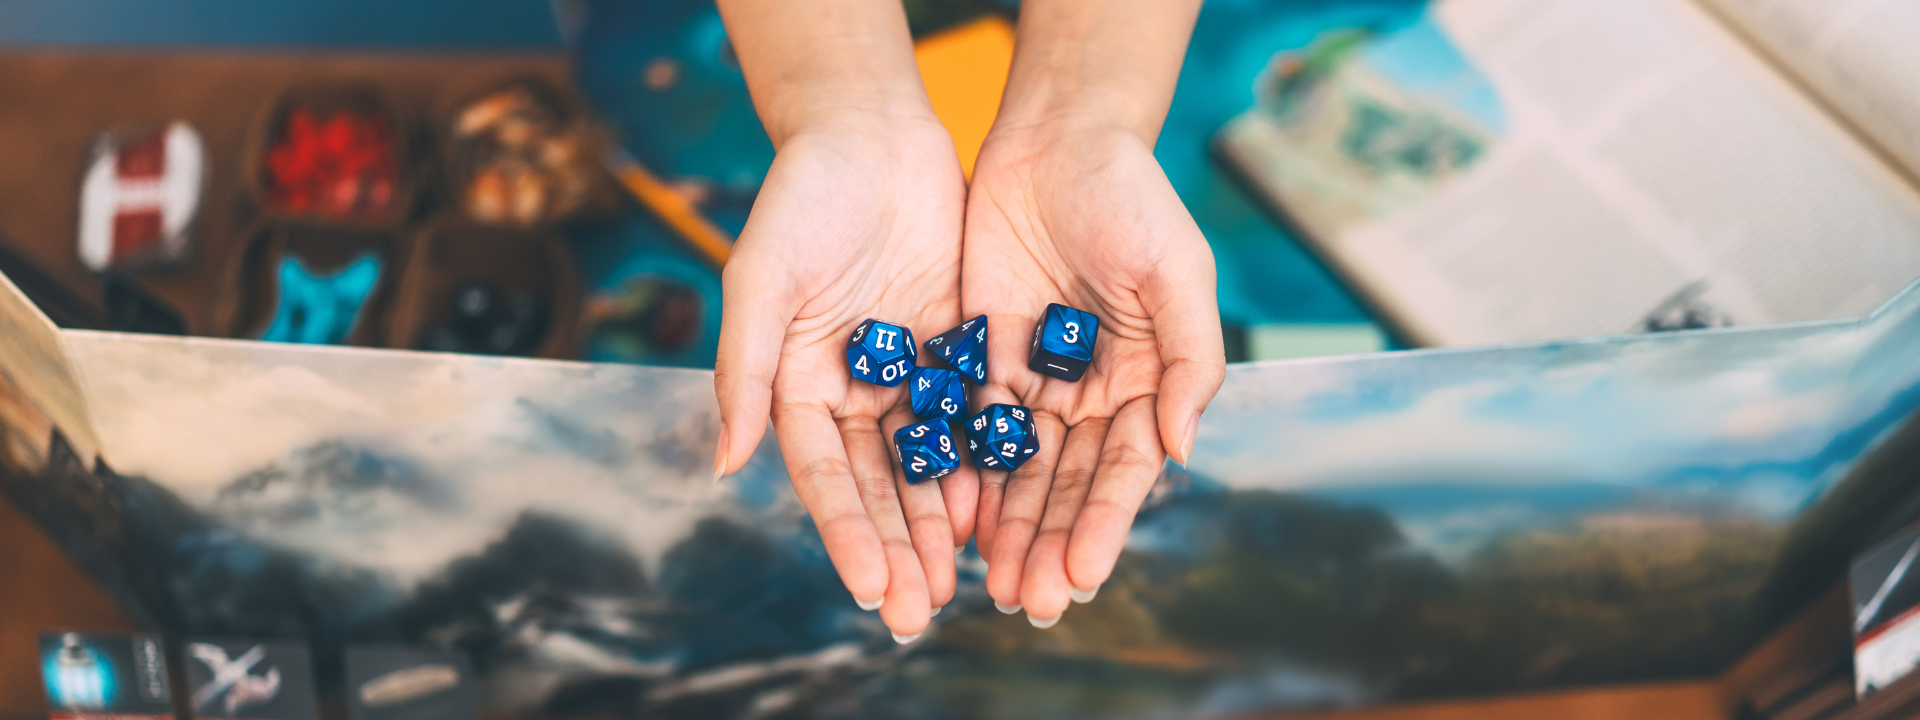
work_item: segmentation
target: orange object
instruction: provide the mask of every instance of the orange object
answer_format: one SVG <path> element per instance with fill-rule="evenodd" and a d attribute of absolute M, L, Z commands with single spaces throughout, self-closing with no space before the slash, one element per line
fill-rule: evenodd
<path fill-rule="evenodd" d="M 1012 62 L 1015 34 L 1013 26 L 1000 16 L 992 15 L 971 23 L 924 38 L 916 43 L 915 55 L 932 107 L 953 138 L 963 171 L 970 178 L 981 147 L 996 116 Z"/>

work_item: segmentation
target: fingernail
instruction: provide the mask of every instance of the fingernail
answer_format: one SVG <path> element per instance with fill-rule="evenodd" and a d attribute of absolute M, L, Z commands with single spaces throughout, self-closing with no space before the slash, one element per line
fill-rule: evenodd
<path fill-rule="evenodd" d="M 1062 616 L 1056 616 L 1050 619 L 1043 620 L 1035 617 L 1030 614 L 1028 616 L 1030 624 L 1037 628 L 1042 629 L 1050 628 L 1059 622 Z"/>
<path fill-rule="evenodd" d="M 1010 606 L 1000 604 L 995 602 L 995 608 L 1000 612 L 1004 614 L 1011 615 L 1020 612 L 1022 609 L 1022 605 L 1016 604 Z"/>
<path fill-rule="evenodd" d="M 912 635 L 902 635 L 898 633 L 892 633 L 893 638 L 899 645 L 906 645 L 913 642 L 919 638 L 925 632 Z"/>
<path fill-rule="evenodd" d="M 727 460 L 728 438 L 726 430 L 726 425 L 723 421 L 721 424 L 719 440 L 717 446 L 713 473 L 714 481 L 718 481 L 724 476 Z"/>
<path fill-rule="evenodd" d="M 1081 604 L 1085 604 L 1090 602 L 1096 597 L 1099 587 L 1085 590 L 1069 586 L 1069 595 L 1073 602 Z"/>
<path fill-rule="evenodd" d="M 1187 426 L 1179 460 L 1183 468 L 1190 462 L 1192 447 L 1196 436 L 1200 413 L 1196 412 L 1191 418 Z"/>
<path fill-rule="evenodd" d="M 966 545 L 961 545 L 963 546 L 956 547 L 954 551 L 955 555 L 959 555 L 964 553 L 966 549 Z"/>
<path fill-rule="evenodd" d="M 931 610 L 930 616 L 936 616 L 940 614 L 944 607 L 936 607 Z"/>
<path fill-rule="evenodd" d="M 879 609 L 882 605 L 884 601 L 884 595 L 870 602 L 866 601 L 862 601 L 855 597 L 856 603 L 859 608 L 864 611 L 873 611 Z"/>

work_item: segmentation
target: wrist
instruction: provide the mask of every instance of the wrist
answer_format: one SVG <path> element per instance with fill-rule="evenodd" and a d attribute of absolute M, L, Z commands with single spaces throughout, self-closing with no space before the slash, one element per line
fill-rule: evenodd
<path fill-rule="evenodd" d="M 1027 0 L 1021 4 L 1013 64 L 994 131 L 1049 125 L 1122 127 L 1149 146 L 1153 145 L 1164 121 L 1175 88 L 1188 37 L 1198 13 L 1199 0 Z"/>
<path fill-rule="evenodd" d="M 852 134 L 886 137 L 906 135 L 928 127 L 942 127 L 924 95 L 916 88 L 917 97 L 888 97 L 875 94 L 873 88 L 861 88 L 843 93 L 824 91 L 816 93 L 805 103 L 792 105 L 784 112 L 770 114 L 763 118 L 763 123 L 777 150 L 795 136 L 841 135 Z"/>
<path fill-rule="evenodd" d="M 1110 69 L 1092 73 L 1035 68 L 1011 81 L 990 135 L 1033 134 L 1044 135 L 1123 130 L 1151 146 L 1155 142 L 1166 113 L 1166 103 L 1145 100 L 1123 80 L 1109 75 Z M 1085 76 L 1096 73 L 1107 77 L 1089 78 Z"/>

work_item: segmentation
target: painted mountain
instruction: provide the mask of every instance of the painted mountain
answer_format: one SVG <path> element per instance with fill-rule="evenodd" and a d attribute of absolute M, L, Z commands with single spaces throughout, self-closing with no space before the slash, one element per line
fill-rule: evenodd
<path fill-rule="evenodd" d="M 169 632 L 304 640 L 313 646 L 323 692 L 339 693 L 341 648 L 360 643 L 427 645 L 466 653 L 483 679 L 487 713 L 556 717 L 745 718 L 1116 718 L 1209 716 L 1712 674 L 1844 573 L 1847 555 L 1920 514 L 1920 442 L 1912 418 L 1920 392 L 1920 291 L 1910 291 L 1870 318 L 1854 321 L 1235 366 L 1205 420 L 1192 464 L 1166 472 L 1140 517 L 1114 580 L 1050 631 L 993 611 L 978 582 L 984 566 L 969 552 L 959 594 L 924 640 L 903 648 L 841 588 L 770 444 L 745 471 L 717 485 L 707 475 L 717 421 L 708 372 L 64 331 L 40 366 L 1 355 L 0 413 L 11 451 L 0 485 L 150 622 Z M 50 419 L 40 385 L 71 383 L 87 407 Z M 68 438 L 98 437 L 95 456 Z"/>

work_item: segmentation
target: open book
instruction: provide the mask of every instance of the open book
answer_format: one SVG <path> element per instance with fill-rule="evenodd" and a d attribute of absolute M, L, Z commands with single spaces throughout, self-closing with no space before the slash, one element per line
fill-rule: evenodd
<path fill-rule="evenodd" d="M 1920 274 L 1920 47 L 1920 4 L 1883 0 L 1438 0 L 1420 21 L 1384 34 L 1363 30 L 1325 34 L 1306 50 L 1280 54 L 1258 82 L 1259 103 L 1219 132 L 1216 151 L 1410 342 L 1446 346 L 1697 327 L 1778 323 L 1860 315 L 1877 306 Z"/>

